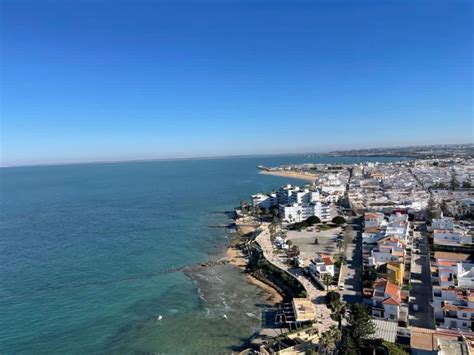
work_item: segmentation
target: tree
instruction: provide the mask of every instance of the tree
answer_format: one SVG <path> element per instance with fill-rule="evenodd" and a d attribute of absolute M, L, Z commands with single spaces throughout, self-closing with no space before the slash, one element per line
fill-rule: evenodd
<path fill-rule="evenodd" d="M 319 347 L 320 345 L 319 353 L 322 354 L 331 354 L 336 349 L 336 345 L 341 339 L 341 333 L 339 329 L 337 329 L 333 324 L 327 331 L 322 334 L 319 340 Z"/>
<path fill-rule="evenodd" d="M 459 188 L 459 183 L 457 179 L 456 172 L 454 168 L 454 166 L 451 170 L 451 175 L 450 186 L 451 190 L 457 190 L 455 189 Z"/>
<path fill-rule="evenodd" d="M 346 318 L 348 324 L 346 328 L 348 337 L 352 340 L 353 345 L 358 349 L 362 349 L 364 340 L 366 339 L 375 333 L 375 325 L 372 321 L 370 316 L 365 308 L 362 304 L 353 304 L 350 308 L 348 314 Z"/>
<path fill-rule="evenodd" d="M 316 216 L 310 216 L 310 217 L 306 219 L 306 221 L 308 225 L 312 225 L 316 224 L 321 223 L 320 219 Z"/>
<path fill-rule="evenodd" d="M 342 301 L 340 299 L 332 303 L 332 312 L 331 317 L 333 320 L 338 322 L 338 329 L 342 331 L 342 319 L 345 318 L 346 312 L 346 303 Z"/>
<path fill-rule="evenodd" d="M 462 186 L 464 188 L 472 188 L 472 185 L 470 181 L 463 181 Z"/>
<path fill-rule="evenodd" d="M 344 334 L 342 338 L 343 340 L 341 349 L 341 353 L 345 355 L 360 355 L 361 353 L 360 348 L 358 348 L 354 341 L 348 334 L 347 328 L 346 330 L 345 328 L 344 333 Z"/>
<path fill-rule="evenodd" d="M 385 341 L 382 343 L 382 347 L 386 349 L 390 355 L 407 355 L 408 353 L 396 344 Z"/>
<path fill-rule="evenodd" d="M 426 214 L 427 218 L 430 220 L 434 219 L 439 217 L 439 210 L 437 205 L 432 195 L 430 195 L 427 205 Z"/>
<path fill-rule="evenodd" d="M 323 276 L 323 282 L 326 287 L 326 291 L 329 292 L 329 287 L 331 284 L 332 280 L 332 276 L 330 274 L 326 273 Z"/>
<path fill-rule="evenodd" d="M 346 219 L 344 217 L 340 216 L 337 216 L 332 219 L 332 223 L 333 223 L 339 226 L 345 223 L 346 223 Z"/>
<path fill-rule="evenodd" d="M 338 248 L 339 252 L 340 253 L 341 253 L 341 249 L 344 247 L 344 243 L 343 240 L 337 240 L 336 247 Z"/>
<path fill-rule="evenodd" d="M 340 300 L 341 299 L 341 295 L 337 292 L 333 291 L 329 291 L 326 296 L 327 298 L 327 302 L 330 306 L 335 302 Z"/>

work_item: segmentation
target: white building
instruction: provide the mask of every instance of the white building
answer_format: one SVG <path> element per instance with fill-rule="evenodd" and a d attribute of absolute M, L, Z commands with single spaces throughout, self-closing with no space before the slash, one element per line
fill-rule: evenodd
<path fill-rule="evenodd" d="M 295 203 L 302 204 L 306 204 L 319 201 L 320 198 L 318 190 L 311 190 L 307 188 L 300 189 L 302 188 L 288 184 L 283 186 L 279 188 L 276 194 L 277 200 L 280 205 L 292 204 Z"/>
<path fill-rule="evenodd" d="M 465 234 L 462 232 L 456 232 L 448 230 L 439 230 L 437 229 L 433 231 L 433 243 L 437 245 L 452 246 L 459 247 L 465 245 L 469 245 L 473 244 L 473 237 L 469 234 Z"/>
<path fill-rule="evenodd" d="M 383 213 L 373 212 L 369 212 L 364 214 L 364 224 L 365 228 L 370 228 L 375 227 L 377 228 L 387 224 L 384 218 L 384 214 Z"/>
<path fill-rule="evenodd" d="M 375 281 L 374 285 L 374 289 L 371 300 L 371 310 L 372 316 L 377 318 L 381 318 L 392 321 L 398 321 L 401 302 L 401 294 L 400 289 L 397 285 L 392 284 L 387 280 L 382 278 Z"/>
<path fill-rule="evenodd" d="M 468 254 L 445 252 L 435 252 L 434 257 L 435 261 L 431 264 L 433 292 L 433 305 L 435 320 L 438 327 L 456 330 L 461 330 L 467 332 L 472 331 L 474 320 L 474 264 L 468 262 L 470 255 Z"/>
<path fill-rule="evenodd" d="M 316 216 L 322 221 L 328 221 L 331 217 L 329 205 L 323 204 L 319 201 L 314 203 L 302 204 L 294 203 L 286 205 L 280 205 L 280 216 L 282 220 L 288 223 L 294 223 L 301 222 L 307 219 L 312 216 Z"/>
<path fill-rule="evenodd" d="M 317 254 L 315 258 L 311 260 L 308 266 L 309 271 L 317 278 L 322 279 L 323 275 L 328 273 L 332 277 L 334 277 L 335 273 L 334 267 L 334 263 L 331 256 L 322 254 Z"/>
<path fill-rule="evenodd" d="M 405 256 L 405 252 L 406 246 L 403 242 L 396 238 L 392 236 L 387 236 L 377 242 L 377 247 L 371 251 L 371 255 L 368 259 L 369 265 L 374 266 L 379 266 L 385 264 L 389 262 L 403 262 Z"/>
<path fill-rule="evenodd" d="M 431 228 L 434 230 L 450 230 L 450 231 L 454 230 L 454 218 L 449 217 L 445 217 L 443 218 L 437 219 L 433 219 L 432 222 Z"/>
<path fill-rule="evenodd" d="M 257 207 L 268 210 L 272 208 L 272 207 L 276 207 L 278 204 L 277 198 L 275 193 L 268 194 L 258 193 L 259 194 L 252 195 L 252 205 L 253 207 Z"/>

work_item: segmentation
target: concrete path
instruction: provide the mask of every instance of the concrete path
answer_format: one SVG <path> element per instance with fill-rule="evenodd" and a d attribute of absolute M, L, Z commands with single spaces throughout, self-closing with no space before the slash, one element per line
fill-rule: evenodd
<path fill-rule="evenodd" d="M 273 248 L 270 237 L 270 233 L 268 229 L 266 229 L 257 236 L 256 240 L 262 249 L 264 257 L 274 266 L 294 276 L 304 287 L 309 297 L 312 301 L 314 307 L 319 330 L 321 333 L 326 331 L 331 325 L 337 325 L 330 317 L 331 311 L 326 305 L 325 299 L 326 291 L 322 291 L 316 288 L 316 286 L 307 277 L 302 274 L 301 269 L 297 269 L 291 268 L 280 259 L 279 255 L 273 253 Z"/>

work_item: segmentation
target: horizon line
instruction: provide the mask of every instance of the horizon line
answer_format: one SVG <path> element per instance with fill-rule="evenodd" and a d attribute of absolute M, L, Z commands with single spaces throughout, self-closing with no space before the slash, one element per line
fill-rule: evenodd
<path fill-rule="evenodd" d="M 97 164 L 108 164 L 131 163 L 151 162 L 162 161 L 196 160 L 206 160 L 230 158 L 255 157 L 276 156 L 289 156 L 313 154 L 316 155 L 360 151 L 378 149 L 404 149 L 422 147 L 456 146 L 464 146 L 474 145 L 474 143 L 442 143 L 438 144 L 430 144 L 416 145 L 375 147 L 365 148 L 356 148 L 340 150 L 300 152 L 292 153 L 268 153 L 246 154 L 235 154 L 227 155 L 205 156 L 183 157 L 157 158 L 132 159 L 120 160 L 110 160 L 88 161 L 69 162 L 47 163 L 4 165 L 0 165 L 0 169 L 27 167 L 37 167 L 60 166 L 78 165 Z"/>

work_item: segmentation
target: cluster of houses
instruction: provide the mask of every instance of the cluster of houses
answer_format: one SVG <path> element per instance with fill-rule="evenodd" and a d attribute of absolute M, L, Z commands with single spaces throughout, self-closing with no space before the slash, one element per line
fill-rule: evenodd
<path fill-rule="evenodd" d="M 281 187 L 276 191 L 268 194 L 260 193 L 252 195 L 252 203 L 253 207 L 257 207 L 262 209 L 269 210 L 278 209 L 279 216 L 284 223 L 294 223 L 301 222 L 312 216 L 316 216 L 322 221 L 329 221 L 331 218 L 331 209 L 329 204 L 322 201 L 322 196 L 319 188 L 315 185 L 308 185 L 304 187 L 294 186 L 289 184 Z"/>
<path fill-rule="evenodd" d="M 457 221 L 448 217 L 433 220 L 429 229 L 433 252 L 430 259 L 430 267 L 432 287 L 432 304 L 436 326 L 440 328 L 470 332 L 474 331 L 474 247 L 472 225 L 468 222 Z"/>
<path fill-rule="evenodd" d="M 410 261 L 407 255 L 407 247 L 411 246 L 410 224 L 408 220 L 408 214 L 402 211 L 395 210 L 386 218 L 382 212 L 369 212 L 364 214 L 364 231 L 362 235 L 362 248 L 363 266 L 365 270 L 369 269 L 377 273 L 377 277 L 373 284 L 363 290 L 365 304 L 369 307 L 373 317 L 379 318 L 404 324 L 408 324 L 408 291 L 402 291 L 404 281 L 405 271 Z"/>
<path fill-rule="evenodd" d="M 426 208 L 430 196 L 429 194 L 411 171 L 413 161 L 400 161 L 402 162 L 382 163 L 367 163 L 355 165 L 352 169 L 352 177 L 350 181 L 349 200 L 350 198 L 352 208 L 361 214 L 365 211 L 371 211 L 387 213 L 396 208 L 402 208 L 412 213 L 418 213 Z"/>

